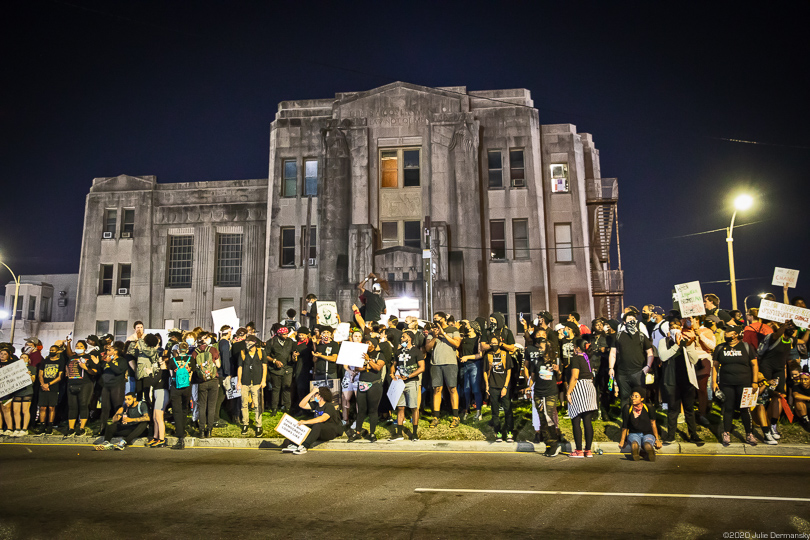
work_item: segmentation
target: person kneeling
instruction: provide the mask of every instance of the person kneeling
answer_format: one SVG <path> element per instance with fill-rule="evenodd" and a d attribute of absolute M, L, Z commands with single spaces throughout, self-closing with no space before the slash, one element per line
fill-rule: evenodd
<path fill-rule="evenodd" d="M 621 437 L 619 444 L 620 451 L 625 451 L 625 441 L 629 442 L 632 459 L 637 462 L 640 458 L 640 448 L 643 447 L 646 452 L 649 461 L 655 461 L 655 449 L 660 449 L 662 445 L 654 418 L 647 407 L 643 402 L 642 391 L 634 390 L 631 395 L 630 402 L 627 410 L 623 411 L 623 421 Z"/>
<path fill-rule="evenodd" d="M 125 406 L 120 408 L 113 417 L 113 422 L 106 427 L 102 443 L 95 446 L 95 450 L 106 450 L 110 449 L 123 450 L 132 443 L 146 431 L 150 418 L 147 405 L 144 401 L 139 402 L 134 391 L 125 395 Z M 114 445 L 109 441 L 116 436 L 125 438 Z"/>
<path fill-rule="evenodd" d="M 301 445 L 290 444 L 281 451 L 298 455 L 303 454 L 317 441 L 329 441 L 341 435 L 344 429 L 340 416 L 332 402 L 333 397 L 331 392 L 327 387 L 314 388 L 300 403 L 299 407 L 304 410 L 312 410 L 316 416 L 311 419 L 298 421 L 298 425 L 308 426 L 311 430 Z"/>

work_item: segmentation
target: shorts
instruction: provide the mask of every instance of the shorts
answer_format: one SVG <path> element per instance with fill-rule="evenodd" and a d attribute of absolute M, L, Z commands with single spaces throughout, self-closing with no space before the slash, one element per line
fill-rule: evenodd
<path fill-rule="evenodd" d="M 359 372 L 353 372 L 347 371 L 344 376 L 341 382 L 341 387 L 343 392 L 355 392 L 358 390 L 358 386 Z"/>
<path fill-rule="evenodd" d="M 58 402 L 59 394 L 59 390 L 45 391 L 40 390 L 39 394 L 38 407 L 56 407 Z"/>
<path fill-rule="evenodd" d="M 776 387 L 776 392 L 784 395 L 786 393 L 785 372 L 784 368 L 775 369 L 771 366 L 766 364 L 759 366 L 761 374 L 769 381 L 776 379 L 778 381 Z"/>
<path fill-rule="evenodd" d="M 634 432 L 628 433 L 626 441 L 627 448 L 632 448 L 632 443 L 634 442 L 638 444 L 641 449 L 645 443 L 648 443 L 654 447 L 655 443 L 655 436 L 651 434 L 645 434 Z"/>
<path fill-rule="evenodd" d="M 406 407 L 411 409 L 415 409 L 419 407 L 420 386 L 419 381 L 415 379 L 410 379 L 405 382 L 404 390 L 397 404 L 398 407 Z"/>
<path fill-rule="evenodd" d="M 160 411 L 164 411 L 167 409 L 170 399 L 170 392 L 165 389 L 154 389 L 153 398 L 154 396 L 154 410 Z"/>
<path fill-rule="evenodd" d="M 436 388 L 445 386 L 449 388 L 456 388 L 458 380 L 458 364 L 449 364 L 445 365 L 431 365 L 431 379 L 432 387 Z"/>

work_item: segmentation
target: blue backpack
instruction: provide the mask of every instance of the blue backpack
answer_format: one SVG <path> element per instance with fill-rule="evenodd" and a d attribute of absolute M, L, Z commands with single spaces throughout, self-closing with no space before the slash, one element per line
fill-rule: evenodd
<path fill-rule="evenodd" d="M 190 360 L 190 356 L 185 355 L 185 361 L 181 361 L 179 357 L 174 361 L 177 365 L 177 369 L 175 373 L 175 388 L 180 389 L 187 388 L 190 384 L 190 375 L 188 370 L 186 369 L 188 365 Z"/>

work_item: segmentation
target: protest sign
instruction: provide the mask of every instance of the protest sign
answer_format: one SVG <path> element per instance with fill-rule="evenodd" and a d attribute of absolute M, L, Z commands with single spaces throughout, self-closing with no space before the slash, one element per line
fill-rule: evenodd
<path fill-rule="evenodd" d="M 674 286 L 675 287 L 680 307 L 681 316 L 685 317 L 700 316 L 706 313 L 699 281 L 695 281 Z"/>
<path fill-rule="evenodd" d="M 240 327 L 239 318 L 237 317 L 235 308 L 232 306 L 227 308 L 211 311 L 211 314 L 213 322 L 213 328 L 214 332 L 219 333 L 222 326 L 229 325 L 234 331 Z"/>
<path fill-rule="evenodd" d="M 319 324 L 333 327 L 334 328 L 338 326 L 338 315 L 336 302 L 332 301 L 319 301 L 317 303 L 317 307 L 319 320 Z"/>
<path fill-rule="evenodd" d="M 771 285 L 778 286 L 782 286 L 786 285 L 790 288 L 795 288 L 797 285 L 799 270 L 795 270 L 784 268 L 776 267 Z"/>
<path fill-rule="evenodd" d="M 802 308 L 794 306 L 766 300 L 762 300 L 758 314 L 758 318 L 783 323 L 788 320 L 793 320 L 796 325 L 801 328 L 810 328 L 810 309 Z"/>
<path fill-rule="evenodd" d="M 349 339 L 350 331 L 350 324 L 348 323 L 342 322 L 338 324 L 337 328 L 334 333 L 333 340 L 336 342 L 341 343 L 344 341 Z"/>
<path fill-rule="evenodd" d="M 237 388 L 237 383 L 238 381 L 236 376 L 232 376 L 234 377 L 230 377 L 230 388 L 226 389 L 226 393 L 227 399 L 232 399 L 241 397 L 241 390 Z"/>
<path fill-rule="evenodd" d="M 746 408 L 750 408 L 756 406 L 759 392 L 758 390 L 754 391 L 752 387 L 743 388 L 742 396 L 740 404 L 740 409 Z"/>
<path fill-rule="evenodd" d="M 6 396 L 23 388 L 32 385 L 32 381 L 24 361 L 13 361 L 7 366 L 0 369 L 0 396 Z"/>
<path fill-rule="evenodd" d="M 362 367 L 364 364 L 364 356 L 368 351 L 368 344 L 364 343 L 357 343 L 348 341 L 344 341 L 341 345 L 336 362 L 338 364 L 354 367 Z"/>
<path fill-rule="evenodd" d="M 400 398 L 404 391 L 405 386 L 405 382 L 400 379 L 395 379 L 397 380 L 392 380 L 387 393 L 387 396 L 391 405 L 393 409 L 396 409 Z"/>
<path fill-rule="evenodd" d="M 298 445 L 301 445 L 311 430 L 310 427 L 299 425 L 297 420 L 285 413 L 275 429 L 281 435 Z"/>

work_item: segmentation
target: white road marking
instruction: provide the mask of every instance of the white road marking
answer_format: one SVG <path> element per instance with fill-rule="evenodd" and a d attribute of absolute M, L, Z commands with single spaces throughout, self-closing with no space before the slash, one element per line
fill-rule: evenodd
<path fill-rule="evenodd" d="M 636 497 L 701 499 L 717 499 L 750 500 L 759 502 L 768 501 L 782 501 L 810 503 L 810 498 L 732 495 L 696 494 L 682 494 L 623 492 L 599 492 L 555 491 L 515 490 L 456 489 L 429 488 L 414 488 L 416 493 L 458 493 L 481 494 L 504 494 L 527 495 L 550 495 L 591 496 Z"/>

